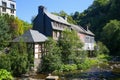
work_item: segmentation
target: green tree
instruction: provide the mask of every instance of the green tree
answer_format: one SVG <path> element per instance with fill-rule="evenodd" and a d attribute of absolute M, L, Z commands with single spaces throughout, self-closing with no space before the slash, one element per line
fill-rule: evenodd
<path fill-rule="evenodd" d="M 103 29 L 104 31 L 103 27 L 106 26 L 107 22 L 108 24 L 110 20 L 115 20 L 115 19 L 119 21 L 120 21 L 120 8 L 119 10 L 120 4 L 120 0 L 94 0 L 93 4 L 88 7 L 88 9 L 84 10 L 82 13 L 76 12 L 72 15 L 72 17 L 77 23 L 79 25 L 84 26 L 82 27 L 86 26 L 86 24 L 90 23 L 91 27 L 90 25 L 90 30 L 94 33 L 95 33 L 96 36 L 95 37 L 97 41 L 101 41 L 104 42 L 104 43 L 109 49 L 112 55 L 113 54 L 114 56 L 114 51 L 112 50 L 117 50 L 118 52 L 118 47 L 112 47 L 111 44 L 113 45 L 112 43 L 108 43 L 108 41 L 111 41 L 107 39 L 107 36 L 106 39 L 104 36 L 106 35 L 104 34 L 105 35 L 101 34 L 104 32 Z M 119 46 L 119 44 L 114 44 L 117 46 Z M 103 37 L 104 37 L 104 39 L 102 39 Z M 111 37 L 110 35 L 109 37 Z"/>
<path fill-rule="evenodd" d="M 97 44 L 97 46 L 95 46 L 96 51 L 95 49 L 95 51 L 96 55 L 105 54 L 109 55 L 107 54 L 109 54 L 109 50 L 102 42 L 98 41 Z"/>
<path fill-rule="evenodd" d="M 27 44 L 27 48 L 28 60 L 28 67 L 30 71 L 31 69 L 34 65 L 34 52 L 33 54 L 34 50 L 33 47 L 35 46 L 32 44 Z"/>
<path fill-rule="evenodd" d="M 32 24 L 29 23 L 25 21 L 21 20 L 21 21 L 23 24 L 23 28 L 24 32 L 32 28 Z"/>
<path fill-rule="evenodd" d="M 59 13 L 52 12 L 52 14 L 63 17 L 64 19 L 66 17 L 68 22 L 72 24 L 76 24 L 75 20 L 73 20 L 73 18 L 65 12 L 64 11 L 60 11 Z"/>
<path fill-rule="evenodd" d="M 16 31 L 15 29 L 16 36 L 22 35 L 24 31 L 23 24 L 23 22 L 16 17 L 14 20 L 13 24 L 14 24 L 15 27 L 16 25 Z"/>
<path fill-rule="evenodd" d="M 69 61 L 72 61 L 73 62 L 76 56 L 76 52 L 79 48 L 80 50 L 82 46 L 82 44 L 77 34 L 77 32 L 68 30 L 67 28 L 65 31 L 64 30 L 62 36 L 58 42 L 59 46 L 60 46 L 62 51 L 61 54 L 63 63 L 67 63 L 68 65 Z"/>
<path fill-rule="evenodd" d="M 28 70 L 28 55 L 26 49 L 25 45 L 26 47 L 25 43 L 21 42 L 21 43 L 16 44 L 18 43 L 12 44 L 13 46 L 12 45 L 10 53 L 11 63 L 11 69 L 12 73 L 16 76 L 20 76 L 22 74 L 26 73 Z"/>
<path fill-rule="evenodd" d="M 1 50 L 9 45 L 9 43 L 8 43 L 11 39 L 11 34 L 9 33 L 10 31 L 10 29 L 5 19 L 1 16 L 0 17 L 0 50 Z"/>
<path fill-rule="evenodd" d="M 0 69 L 6 69 L 7 71 L 11 71 L 11 62 L 10 58 L 8 54 L 3 53 L 1 54 L 0 55 Z"/>
<path fill-rule="evenodd" d="M 45 56 L 44 54 L 43 60 L 42 71 L 48 72 L 51 71 L 58 70 L 60 68 L 61 64 L 61 51 L 59 47 L 57 46 L 57 42 L 55 41 L 51 38 L 49 38 L 49 39 L 46 43 L 46 47 L 45 47 L 47 51 L 46 54 Z"/>
<path fill-rule="evenodd" d="M 96 7 L 104 6 L 108 4 L 110 1 L 111 0 L 94 0 L 93 5 Z"/>
<path fill-rule="evenodd" d="M 120 21 L 116 20 L 109 20 L 111 21 L 104 26 L 102 35 L 104 35 L 103 38 L 104 43 L 107 45 L 111 52 L 111 53 L 118 54 L 119 56 L 120 50 L 119 51 L 120 44 L 119 46 L 120 42 Z"/>
<path fill-rule="evenodd" d="M 5 21 L 6 19 L 6 21 L 9 26 L 9 33 L 11 33 L 12 39 L 13 39 L 20 35 L 24 33 L 24 31 L 25 31 L 31 28 L 32 25 L 22 20 L 21 20 L 17 17 L 11 16 L 7 14 L 3 14 L 5 15 L 2 15 L 2 17 Z"/>

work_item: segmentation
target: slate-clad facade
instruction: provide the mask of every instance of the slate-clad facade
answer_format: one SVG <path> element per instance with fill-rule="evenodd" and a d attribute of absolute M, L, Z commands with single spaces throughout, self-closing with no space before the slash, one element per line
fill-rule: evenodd
<path fill-rule="evenodd" d="M 33 23 L 33 30 L 38 30 L 38 31 L 46 36 L 50 36 L 54 38 L 56 41 L 58 39 L 61 34 L 61 30 L 62 31 L 66 28 L 70 28 L 70 24 L 65 20 L 62 18 L 62 17 L 51 14 L 46 11 L 45 7 L 41 6 L 39 6 L 39 9 L 38 14 L 34 20 Z"/>

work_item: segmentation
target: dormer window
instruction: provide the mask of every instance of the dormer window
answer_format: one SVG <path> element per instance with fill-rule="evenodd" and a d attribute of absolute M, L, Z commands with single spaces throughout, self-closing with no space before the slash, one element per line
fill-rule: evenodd
<path fill-rule="evenodd" d="M 2 2 L 2 11 L 5 12 L 6 12 L 7 3 L 6 2 Z"/>

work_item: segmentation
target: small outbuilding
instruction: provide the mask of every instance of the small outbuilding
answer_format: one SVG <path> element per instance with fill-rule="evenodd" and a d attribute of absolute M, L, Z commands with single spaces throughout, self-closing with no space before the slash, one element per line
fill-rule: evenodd
<path fill-rule="evenodd" d="M 41 33 L 37 32 L 39 31 L 33 30 L 31 30 L 31 29 L 27 31 L 22 35 L 14 39 L 13 42 L 20 42 L 21 41 L 27 43 L 27 47 L 33 50 L 34 58 L 34 71 L 36 71 L 41 67 L 42 57 L 44 55 L 45 51 L 45 42 L 49 39 Z"/>

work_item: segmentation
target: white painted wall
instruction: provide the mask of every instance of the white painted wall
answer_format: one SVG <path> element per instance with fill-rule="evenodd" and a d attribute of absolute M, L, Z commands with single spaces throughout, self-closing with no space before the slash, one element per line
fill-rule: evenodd
<path fill-rule="evenodd" d="M 83 49 L 86 50 L 94 50 L 94 43 L 85 43 Z"/>
<path fill-rule="evenodd" d="M 39 45 L 37 44 L 35 44 L 35 48 L 33 49 L 35 49 L 34 53 L 35 53 L 34 57 L 38 59 L 39 55 L 38 56 L 39 52 Z"/>
<path fill-rule="evenodd" d="M 94 46 L 95 42 L 94 37 L 86 35 L 88 36 L 85 36 L 88 38 L 84 38 L 88 40 L 85 40 L 84 46 L 83 49 L 86 50 L 94 50 Z M 91 39 L 92 39 L 92 40 L 91 41 Z"/>
<path fill-rule="evenodd" d="M 7 14 L 12 15 L 16 16 L 16 2 L 15 1 L 7 0 L 0 0 L 0 13 L 9 13 Z M 1 5 L 2 7 L 2 2 L 6 2 L 7 3 L 7 7 L 6 12 L 2 12 L 2 8 Z M 15 8 L 15 9 L 14 13 L 11 13 L 11 8 L 10 10 L 11 6 L 9 5 L 14 4 Z"/>

